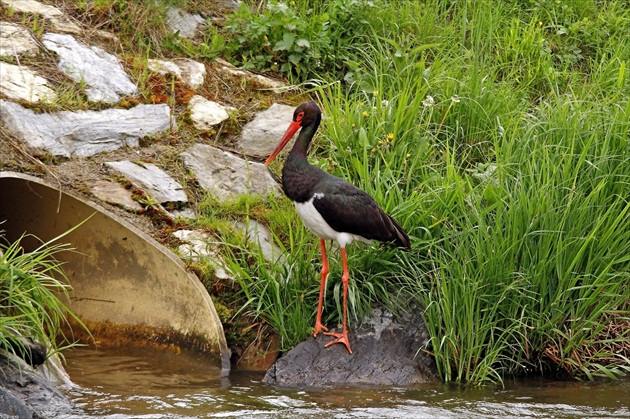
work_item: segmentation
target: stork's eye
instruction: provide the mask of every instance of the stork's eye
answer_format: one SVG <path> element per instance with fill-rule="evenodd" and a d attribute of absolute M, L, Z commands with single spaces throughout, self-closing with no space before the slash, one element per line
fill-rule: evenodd
<path fill-rule="evenodd" d="M 297 122 L 301 122 L 301 120 L 302 120 L 304 116 L 304 112 L 302 112 L 304 111 L 300 112 L 296 115 L 295 120 Z"/>

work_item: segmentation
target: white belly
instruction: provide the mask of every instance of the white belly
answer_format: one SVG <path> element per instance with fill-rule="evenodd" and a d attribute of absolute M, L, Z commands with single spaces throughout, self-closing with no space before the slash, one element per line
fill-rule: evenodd
<path fill-rule="evenodd" d="M 369 242 L 362 237 L 343 232 L 338 232 L 331 227 L 323 218 L 313 205 L 313 200 L 319 198 L 323 197 L 323 194 L 316 194 L 309 201 L 302 203 L 295 203 L 297 212 L 307 228 L 320 238 L 327 239 L 336 240 L 342 248 L 344 248 L 353 241 L 357 240 L 365 242 Z"/>

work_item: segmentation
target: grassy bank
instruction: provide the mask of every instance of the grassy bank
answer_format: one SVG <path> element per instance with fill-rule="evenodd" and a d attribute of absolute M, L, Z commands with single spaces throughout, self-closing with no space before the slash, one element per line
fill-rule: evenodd
<path fill-rule="evenodd" d="M 273 58 L 251 56 L 264 46 L 239 51 L 236 60 L 255 69 L 283 71 L 296 82 L 311 80 L 304 86 L 322 103 L 326 117 L 311 160 L 366 190 L 404 225 L 414 242 L 410 254 L 359 246 L 351 250 L 351 309 L 358 318 L 376 301 L 404 309 L 412 299 L 421 302 L 432 338 L 430 350 L 444 380 L 477 384 L 529 373 L 618 376 L 629 369 L 630 233 L 629 75 L 626 70 L 630 57 L 630 15 L 621 2 L 485 1 L 384 1 L 267 3 L 265 8 L 239 10 L 235 16 L 241 32 L 256 31 Z M 316 240 L 305 232 L 285 200 L 269 202 L 277 222 L 270 223 L 290 252 L 287 266 L 270 266 L 262 261 L 244 263 L 243 253 L 234 253 L 235 266 L 250 307 L 282 334 L 285 349 L 305 338 L 314 315 L 319 264 Z M 339 273 L 337 260 L 330 277 L 328 320 L 337 321 L 339 314 Z M 359 11 L 337 21 L 343 3 Z M 314 45 L 326 34 L 335 53 Z M 329 24 L 324 34 L 318 21 L 327 17 Z M 285 18 L 296 23 L 290 27 L 275 24 Z"/>
<path fill-rule="evenodd" d="M 421 349 L 434 355 L 442 380 L 478 384 L 526 374 L 617 377 L 630 369 L 630 104 L 630 14 L 624 1 L 486 0 L 310 0 L 246 2 L 236 11 L 227 12 L 214 0 L 124 2 L 120 0 L 54 2 L 84 24 L 113 31 L 119 39 L 106 46 L 122 58 L 142 93 L 121 106 L 143 103 L 170 103 L 180 126 L 167 141 L 171 144 L 198 141 L 184 112 L 189 93 L 173 80 L 156 76 L 147 69 L 147 59 L 185 56 L 208 63 L 218 55 L 253 71 L 285 77 L 321 103 L 325 117 L 312 149 L 310 161 L 366 190 L 408 230 L 414 248 L 409 252 L 359 245 L 349 248 L 351 327 L 377 303 L 399 311 L 421 305 L 432 345 Z M 320 266 L 318 240 L 305 230 L 288 199 L 247 197 L 221 204 L 208 197 L 199 206 L 202 213 L 192 224 L 219 232 L 230 267 L 237 280 L 236 292 L 227 292 L 228 285 L 214 283 L 209 266 L 196 266 L 208 287 L 227 307 L 220 311 L 232 329 L 251 330 L 252 320 L 267 324 L 278 334 L 280 348 L 286 351 L 308 336 L 315 317 Z M 283 263 L 271 264 L 226 222 L 251 218 L 268 226 L 287 255 Z M 217 18 L 214 25 L 196 42 L 169 35 L 165 15 L 170 4 Z M 332 325 L 341 318 L 341 270 L 337 252 L 330 252 L 331 268 L 324 322 Z M 51 109 L 99 109 L 77 92 L 80 88 L 65 80 L 68 92 Z M 200 93 L 220 101 L 233 93 L 245 96 L 252 92 L 228 83 L 207 82 Z M 229 145 L 245 118 L 240 114 L 228 129 L 204 134 L 203 140 Z M 270 101 L 298 102 L 298 97 L 266 94 L 254 107 L 243 96 L 230 103 L 250 110 Z M 31 15 L 16 16 L 3 8 L 3 17 L 21 20 L 39 35 L 45 26 Z M 163 166 L 178 164 L 159 155 Z M 280 161 L 271 168 L 278 174 Z"/>

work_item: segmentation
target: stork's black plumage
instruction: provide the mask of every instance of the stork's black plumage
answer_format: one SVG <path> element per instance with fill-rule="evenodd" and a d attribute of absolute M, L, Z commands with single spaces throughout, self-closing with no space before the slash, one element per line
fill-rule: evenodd
<path fill-rule="evenodd" d="M 285 194 L 295 203 L 297 211 L 307 227 L 320 238 L 323 264 L 318 311 L 314 334 L 328 330 L 321 323 L 322 303 L 328 269 L 325 245 L 325 239 L 337 240 L 341 248 L 343 268 L 344 302 L 343 329 L 341 333 L 325 333 L 338 338 L 326 346 L 336 343 L 344 343 L 351 354 L 347 332 L 347 288 L 349 275 L 347 267 L 345 247 L 355 240 L 366 242 L 379 241 L 410 249 L 410 241 L 405 231 L 392 217 L 383 211 L 373 198 L 359 188 L 308 163 L 307 156 L 308 147 L 321 121 L 321 111 L 314 102 L 310 101 L 302 104 L 296 108 L 291 124 L 275 149 L 265 163 L 267 165 L 275 158 L 299 129 L 301 130 L 282 170 L 282 183 Z"/>

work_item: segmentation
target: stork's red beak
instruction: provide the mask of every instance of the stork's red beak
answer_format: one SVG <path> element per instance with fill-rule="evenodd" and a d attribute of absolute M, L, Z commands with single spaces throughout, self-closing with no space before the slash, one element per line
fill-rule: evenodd
<path fill-rule="evenodd" d="M 266 166 L 272 162 L 273 160 L 282 150 L 295 134 L 301 127 L 300 122 L 293 121 L 289 126 L 287 130 L 283 136 L 274 150 L 268 158 L 264 164 Z"/>

